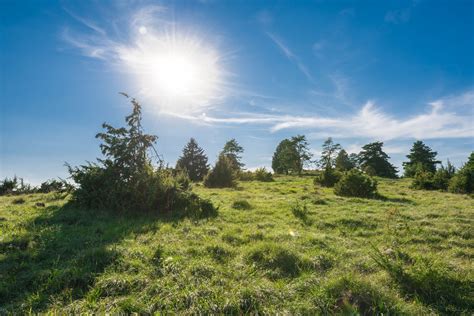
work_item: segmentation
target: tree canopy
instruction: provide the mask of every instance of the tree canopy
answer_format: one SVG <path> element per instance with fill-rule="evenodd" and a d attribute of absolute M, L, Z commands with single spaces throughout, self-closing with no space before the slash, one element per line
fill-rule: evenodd
<path fill-rule="evenodd" d="M 321 169 L 334 168 L 336 163 L 336 158 L 339 152 L 342 148 L 340 144 L 336 143 L 334 143 L 332 138 L 330 137 L 323 143 L 322 148 L 323 148 L 319 162 L 319 167 L 320 165 Z"/>
<path fill-rule="evenodd" d="M 300 174 L 302 173 L 305 164 L 310 161 L 312 155 L 309 151 L 309 146 L 305 136 L 303 135 L 298 135 L 289 139 L 285 139 L 280 142 L 276 149 L 272 159 L 272 168 L 275 173 L 283 174 L 287 174 L 293 172 Z"/>

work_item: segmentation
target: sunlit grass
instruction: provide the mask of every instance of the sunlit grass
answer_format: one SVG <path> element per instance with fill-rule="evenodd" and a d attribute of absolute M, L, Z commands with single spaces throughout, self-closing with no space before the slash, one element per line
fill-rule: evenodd
<path fill-rule="evenodd" d="M 409 190 L 410 180 L 379 180 L 380 199 L 366 199 L 337 197 L 330 188 L 314 188 L 311 177 L 277 177 L 274 182 L 241 182 L 236 189 L 208 189 L 198 184 L 193 189 L 200 195 L 211 199 L 219 208 L 219 217 L 201 220 L 164 218 L 150 215 L 120 216 L 61 207 L 66 202 L 53 194 L 24 196 L 24 203 L 15 202 L 19 197 L 0 197 L 0 312 L 56 311 L 67 312 L 136 312 L 149 313 L 163 311 L 194 313 L 223 313 L 236 314 L 248 312 L 321 314 L 350 312 L 395 314 L 470 313 L 473 309 L 472 291 L 474 276 L 472 261 L 474 257 L 473 237 L 474 201 L 470 196 L 428 191 Z M 36 202 L 45 202 L 45 207 L 37 207 Z"/>

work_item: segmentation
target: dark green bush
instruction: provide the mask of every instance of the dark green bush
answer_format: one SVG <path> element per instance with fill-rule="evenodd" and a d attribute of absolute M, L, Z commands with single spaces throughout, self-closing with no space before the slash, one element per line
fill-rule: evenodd
<path fill-rule="evenodd" d="M 225 155 L 221 154 L 218 159 L 214 167 L 207 175 L 204 179 L 204 186 L 211 188 L 234 187 L 236 184 L 236 175 L 234 171 L 234 166 L 229 158 Z"/>
<path fill-rule="evenodd" d="M 470 156 L 468 162 L 461 168 L 458 171 L 451 179 L 448 186 L 448 190 L 453 193 L 474 193 L 474 151 Z"/>
<path fill-rule="evenodd" d="M 105 132 L 96 135 L 104 142 L 100 146 L 105 159 L 99 159 L 98 163 L 92 163 L 74 168 L 67 165 L 72 179 L 78 184 L 78 188 L 74 191 L 72 201 L 87 208 L 129 212 L 148 212 L 153 211 L 163 213 L 172 211 L 180 215 L 187 215 L 200 217 L 205 216 L 215 215 L 217 211 L 208 200 L 203 200 L 189 190 L 189 179 L 185 173 L 172 174 L 173 172 L 160 166 L 155 169 L 148 156 L 148 151 L 153 148 L 157 136 L 144 134 L 141 128 L 141 106 L 132 98 L 133 111 L 126 119 L 128 127 L 116 128 L 104 123 Z"/>
<path fill-rule="evenodd" d="M 336 184 L 334 188 L 335 195 L 347 196 L 360 197 L 367 197 L 365 198 L 374 197 L 377 193 L 377 182 L 372 178 L 356 169 L 352 169 L 351 171 L 345 172 L 341 178 Z"/>
<path fill-rule="evenodd" d="M 341 177 L 341 173 L 338 171 L 332 168 L 328 167 L 318 174 L 314 180 L 314 184 L 316 185 L 320 185 L 326 187 L 332 187 L 338 182 Z"/>
<path fill-rule="evenodd" d="M 251 171 L 242 171 L 238 173 L 238 179 L 241 181 L 254 181 L 255 179 L 255 174 Z"/>
<path fill-rule="evenodd" d="M 73 190 L 73 186 L 67 182 L 63 180 L 50 179 L 42 183 L 41 184 L 38 190 L 38 192 L 42 193 L 57 192 L 69 192 Z"/>

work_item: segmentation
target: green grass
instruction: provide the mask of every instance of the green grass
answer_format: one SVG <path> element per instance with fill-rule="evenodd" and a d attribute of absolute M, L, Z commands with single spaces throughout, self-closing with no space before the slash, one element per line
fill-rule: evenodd
<path fill-rule="evenodd" d="M 175 312 L 192 314 L 222 313 L 238 315 L 243 313 L 320 314 L 470 314 L 474 313 L 474 199 L 468 196 L 431 191 L 409 190 L 410 180 L 379 180 L 380 198 L 368 199 L 337 197 L 330 188 L 314 188 L 311 177 L 276 177 L 274 182 L 241 182 L 236 189 L 208 189 L 198 185 L 193 189 L 200 195 L 210 199 L 220 208 L 218 217 L 200 220 L 167 218 L 152 215 L 122 216 L 65 207 L 64 197 L 50 193 L 24 196 L 21 204 L 17 197 L 0 197 L 0 313 L 50 312 L 143 313 Z M 36 206 L 42 201 L 46 207 Z"/>

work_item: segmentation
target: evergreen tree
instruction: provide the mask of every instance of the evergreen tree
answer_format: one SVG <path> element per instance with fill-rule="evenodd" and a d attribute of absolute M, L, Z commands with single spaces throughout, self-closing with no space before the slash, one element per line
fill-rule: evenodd
<path fill-rule="evenodd" d="M 352 153 L 350 154 L 349 155 L 349 159 L 351 163 L 354 167 L 354 168 L 358 168 L 359 166 L 359 158 L 358 154 Z"/>
<path fill-rule="evenodd" d="M 321 158 L 319 161 L 319 166 L 323 169 L 334 168 L 335 166 L 335 161 L 339 151 L 341 150 L 341 148 L 340 144 L 336 143 L 335 144 L 330 136 L 322 145 L 323 149 L 321 156 Z"/>
<path fill-rule="evenodd" d="M 201 181 L 208 172 L 209 170 L 208 162 L 208 158 L 205 154 L 203 149 L 199 147 L 195 139 L 192 137 L 184 148 L 181 156 L 178 160 L 176 166 L 177 169 L 185 170 L 192 181 Z"/>
<path fill-rule="evenodd" d="M 221 154 L 218 159 L 215 165 L 204 178 L 204 185 L 211 188 L 234 187 L 236 184 L 236 175 L 233 163 L 229 157 L 223 154 Z"/>
<path fill-rule="evenodd" d="M 356 167 L 355 166 L 353 162 L 347 153 L 343 148 L 342 150 L 340 150 L 335 160 L 335 168 L 340 171 L 347 171 L 352 169 Z"/>
<path fill-rule="evenodd" d="M 383 142 L 373 142 L 362 147 L 362 150 L 359 154 L 359 160 L 360 166 L 363 170 L 368 169 L 373 171 L 374 175 L 382 177 L 391 178 L 397 178 L 397 172 L 396 168 L 388 161 L 390 157 L 382 150 Z"/>
<path fill-rule="evenodd" d="M 220 154 L 226 156 L 230 161 L 235 172 L 239 172 L 243 167 L 244 165 L 241 161 L 241 155 L 244 151 L 243 147 L 239 145 L 239 144 L 234 138 L 226 142 L 222 151 Z"/>
<path fill-rule="evenodd" d="M 404 175 L 407 177 L 413 177 L 418 169 L 432 173 L 436 172 L 436 164 L 442 163 L 436 159 L 437 152 L 433 151 L 430 147 L 426 145 L 421 141 L 415 141 L 409 153 L 406 157 L 410 160 L 403 163 L 404 171 Z"/>
<path fill-rule="evenodd" d="M 448 188 L 449 191 L 455 193 L 474 193 L 474 152 L 471 152 L 468 162 L 463 165 L 450 180 Z"/>

